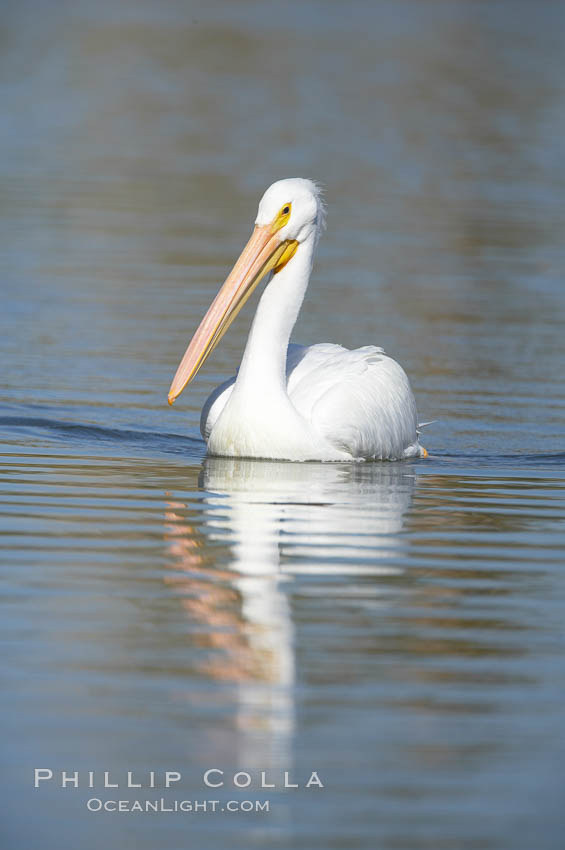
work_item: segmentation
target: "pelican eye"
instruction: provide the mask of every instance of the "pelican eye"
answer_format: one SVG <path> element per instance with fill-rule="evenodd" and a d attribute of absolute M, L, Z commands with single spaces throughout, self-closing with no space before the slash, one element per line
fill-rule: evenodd
<path fill-rule="evenodd" d="M 272 228 L 272 232 L 276 232 L 282 228 L 288 223 L 290 216 L 292 208 L 292 203 L 287 203 L 281 208 L 275 217 L 273 221 Z"/>

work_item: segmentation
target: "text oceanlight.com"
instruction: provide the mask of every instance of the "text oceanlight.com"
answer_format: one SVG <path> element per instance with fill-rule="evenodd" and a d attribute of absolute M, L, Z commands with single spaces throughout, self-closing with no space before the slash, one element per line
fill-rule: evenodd
<path fill-rule="evenodd" d="M 227 812 L 231 813 L 270 812 L 270 800 L 230 800 L 226 801 L 214 800 L 167 800 L 163 798 L 151 800 L 102 800 L 98 798 L 91 798 L 86 802 L 86 807 L 90 812 L 145 813 L 159 813 L 168 812 L 197 814 L 203 813 Z"/>

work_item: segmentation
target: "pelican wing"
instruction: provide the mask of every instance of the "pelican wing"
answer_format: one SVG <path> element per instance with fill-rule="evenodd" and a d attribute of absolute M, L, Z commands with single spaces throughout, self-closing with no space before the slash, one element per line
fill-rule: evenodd
<path fill-rule="evenodd" d="M 371 345 L 351 351 L 336 345 L 315 345 L 301 351 L 291 352 L 291 358 L 297 362 L 289 375 L 288 392 L 292 403 L 305 419 L 335 447 L 356 457 L 397 458 L 420 455 L 421 449 L 418 443 L 416 406 L 407 376 L 402 368 L 380 348 Z"/>

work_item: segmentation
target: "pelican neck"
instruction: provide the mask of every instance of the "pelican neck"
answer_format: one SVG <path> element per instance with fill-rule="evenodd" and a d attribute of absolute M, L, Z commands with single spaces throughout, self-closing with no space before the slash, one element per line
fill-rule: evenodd
<path fill-rule="evenodd" d="M 294 256 L 281 271 L 272 276 L 260 299 L 246 345 L 234 390 L 239 395 L 270 395 L 282 392 L 286 395 L 286 359 L 289 340 L 300 311 L 311 273 L 316 236 L 315 230 L 299 246 Z"/>

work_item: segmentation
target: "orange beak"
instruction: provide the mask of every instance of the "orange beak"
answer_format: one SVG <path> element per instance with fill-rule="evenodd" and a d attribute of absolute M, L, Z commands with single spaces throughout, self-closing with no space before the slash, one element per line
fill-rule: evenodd
<path fill-rule="evenodd" d="M 271 225 L 256 226 L 246 246 L 200 324 L 189 345 L 177 370 L 168 394 L 168 400 L 171 405 L 199 370 L 227 330 L 262 279 L 271 271 L 275 272 L 284 266 L 293 255 L 298 245 L 294 240 L 281 240 Z"/>

